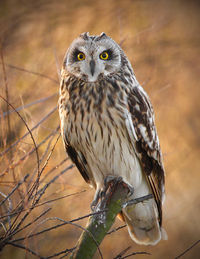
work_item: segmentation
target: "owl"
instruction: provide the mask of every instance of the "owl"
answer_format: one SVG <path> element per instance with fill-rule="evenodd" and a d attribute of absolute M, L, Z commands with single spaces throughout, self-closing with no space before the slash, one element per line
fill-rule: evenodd
<path fill-rule="evenodd" d="M 59 105 L 59 112 L 61 124 L 61 131 L 66 151 L 79 170 L 85 181 L 96 189 L 95 201 L 103 189 L 106 176 L 121 177 L 124 183 L 132 187 L 134 191 L 128 199 L 133 199 L 152 194 L 153 198 L 136 204 L 130 205 L 122 209 L 121 215 L 127 225 L 130 236 L 136 243 L 144 245 L 154 245 L 166 237 L 162 224 L 162 205 L 164 194 L 164 170 L 158 136 L 155 125 L 153 108 L 147 94 L 138 82 L 128 59 L 119 45 L 104 33 L 96 36 L 89 35 L 89 33 L 83 33 L 73 41 L 65 56 L 61 74 Z"/>

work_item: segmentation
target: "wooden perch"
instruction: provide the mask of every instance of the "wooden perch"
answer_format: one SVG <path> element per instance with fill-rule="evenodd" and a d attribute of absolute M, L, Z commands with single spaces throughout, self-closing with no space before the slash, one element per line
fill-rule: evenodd
<path fill-rule="evenodd" d="M 96 211 L 100 211 L 103 210 L 103 212 L 99 214 L 96 214 L 90 217 L 87 224 L 87 229 L 83 232 L 78 241 L 76 249 L 70 258 L 73 259 L 88 259 L 93 257 L 97 249 L 102 257 L 101 253 L 99 249 L 99 246 L 104 237 L 114 222 L 117 215 L 121 210 L 124 203 L 126 202 L 127 196 L 129 192 L 129 188 L 119 179 L 115 179 L 110 183 L 105 195 L 101 201 L 96 208 Z"/>
<path fill-rule="evenodd" d="M 124 205 L 128 206 L 130 204 L 135 204 L 142 201 L 147 199 L 152 198 L 152 194 L 127 202 L 127 198 L 130 191 L 129 187 L 123 182 L 121 178 L 116 178 L 109 182 L 108 188 L 104 196 L 96 207 L 96 212 L 102 211 L 102 213 L 92 215 L 89 219 L 86 228 L 82 233 L 77 243 L 76 248 L 73 253 L 70 257 L 70 259 L 92 259 L 97 249 L 101 258 L 103 258 L 99 246 L 105 236 L 113 224 L 118 213 L 120 213 Z"/>

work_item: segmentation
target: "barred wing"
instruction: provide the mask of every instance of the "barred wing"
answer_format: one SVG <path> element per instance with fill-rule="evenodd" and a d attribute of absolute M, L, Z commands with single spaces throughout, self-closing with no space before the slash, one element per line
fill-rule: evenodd
<path fill-rule="evenodd" d="M 134 143 L 136 153 L 139 159 L 144 172 L 145 172 L 153 193 L 158 208 L 160 221 L 159 221 L 161 226 L 162 222 L 162 203 L 164 192 L 164 169 L 162 161 L 162 156 L 160 148 L 154 120 L 154 114 L 152 106 L 147 95 L 141 86 L 137 86 L 132 88 L 128 94 L 128 109 L 130 113 L 130 117 L 128 120 L 130 125 L 128 130 L 130 134 L 130 128 L 133 128 Z"/>
<path fill-rule="evenodd" d="M 76 166 L 84 179 L 87 183 L 92 185 L 92 186 L 96 187 L 96 185 L 92 176 L 92 174 L 88 164 L 83 154 L 70 145 L 65 134 L 64 134 L 63 138 L 64 140 L 65 148 L 68 155 L 72 161 Z"/>

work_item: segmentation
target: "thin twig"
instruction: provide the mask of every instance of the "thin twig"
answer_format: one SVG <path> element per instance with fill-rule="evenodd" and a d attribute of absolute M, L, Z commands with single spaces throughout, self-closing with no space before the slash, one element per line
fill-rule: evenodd
<path fill-rule="evenodd" d="M 0 50 L 1 56 L 2 66 L 3 74 L 5 89 L 6 101 L 7 99 L 6 105 L 6 109 L 8 113 L 9 110 L 9 99 L 8 84 L 6 72 L 5 66 L 3 53 L 3 49 L 1 47 L 1 52 Z M 8 115 L 7 121 L 8 127 L 8 131 L 11 132 L 10 119 L 10 118 Z"/>
<path fill-rule="evenodd" d="M 108 232 L 107 231 L 107 236 L 109 234 L 113 234 L 111 233 L 116 232 L 121 229 L 126 227 L 128 225 L 121 225 L 123 226 L 119 226 L 119 227 L 112 230 Z"/>
<path fill-rule="evenodd" d="M 38 207 L 49 203 L 57 201 L 62 199 L 76 195 L 81 193 L 86 192 L 86 190 L 82 190 L 82 191 L 70 194 L 62 196 L 62 197 L 57 198 L 53 199 L 40 203 L 34 206 Z"/>
<path fill-rule="evenodd" d="M 59 81 L 60 81 L 61 75 L 61 69 L 60 71 L 61 66 L 58 59 L 57 53 L 55 48 L 53 48 L 55 61 L 57 70 L 57 73 Z"/>
<path fill-rule="evenodd" d="M 60 137 L 60 134 L 59 134 L 49 154 L 39 174 L 35 183 L 36 183 L 36 186 L 35 191 L 37 195 L 37 189 L 38 191 L 40 177 L 42 173 L 46 167 L 50 159 L 53 152 L 58 141 Z M 32 205 L 33 204 L 35 203 L 35 198 L 34 197 Z"/>
<path fill-rule="evenodd" d="M 1 57 L 2 65 L 3 75 L 5 87 L 6 103 L 6 109 L 8 113 L 9 110 L 9 103 L 10 105 L 9 97 L 8 84 L 6 71 L 4 61 L 3 48 L 1 48 Z M 11 128 L 10 117 L 8 114 L 7 119 L 7 126 L 8 134 L 9 136 L 11 132 Z M 8 156 L 9 161 L 9 165 L 11 163 L 13 156 L 13 154 L 12 149 Z M 13 178 L 13 179 L 16 183 L 16 179 L 14 169 L 11 169 Z"/>
<path fill-rule="evenodd" d="M 146 252 L 134 252 L 132 253 L 127 255 L 123 257 L 119 256 L 121 257 L 116 257 L 113 259 L 123 259 L 136 255 L 152 255 L 150 253 Z"/>
<path fill-rule="evenodd" d="M 24 72 L 28 73 L 41 77 L 48 79 L 57 84 L 59 84 L 59 81 L 55 80 L 55 79 L 48 76 L 44 74 L 37 72 L 36 72 L 29 70 L 16 66 L 9 64 L 4 64 L 7 66 L 13 69 L 14 69 Z"/>
<path fill-rule="evenodd" d="M 27 224 L 22 228 L 17 230 L 16 232 L 15 232 L 11 234 L 15 235 L 28 227 L 34 223 L 43 216 L 48 213 L 51 209 L 52 208 L 49 208 L 47 209 L 43 212 L 37 217 L 32 221 Z"/>
<path fill-rule="evenodd" d="M 72 252 L 74 252 L 72 251 L 76 249 L 76 247 L 72 247 L 74 248 L 66 249 L 64 250 L 59 252 L 47 257 L 45 257 L 45 259 L 49 259 L 60 255 L 68 253 L 66 254 L 68 254 Z M 63 258 L 62 256 L 61 258 Z"/>
<path fill-rule="evenodd" d="M 32 132 L 40 125 L 48 118 L 57 110 L 57 107 L 55 107 L 45 116 L 32 128 L 29 130 Z M 9 151 L 27 136 L 30 134 L 29 131 L 27 133 L 16 141 L 9 147 L 2 152 L 1 151 L 0 156 L 3 156 L 4 155 Z"/>
<path fill-rule="evenodd" d="M 56 92 L 55 94 L 51 95 L 50 96 L 39 99 L 25 105 L 21 106 L 15 109 L 18 111 L 18 112 L 25 109 L 30 107 L 36 104 L 42 103 L 49 100 L 50 99 L 58 95 Z M 12 110 L 10 110 L 6 112 L 3 112 L 3 114 L 4 117 L 8 115 L 9 114 L 16 112 Z M 2 115 L 0 115 L 0 119 L 1 117 Z"/>
<path fill-rule="evenodd" d="M 8 206 L 9 204 L 8 209 L 7 208 L 6 206 L 6 210 L 7 209 L 8 213 L 6 217 L 8 218 L 9 227 L 11 227 L 11 218 L 10 213 L 12 210 L 12 206 L 13 208 L 12 203 L 12 202 L 10 198 L 8 197 L 7 196 L 7 195 L 2 192 L 0 192 L 0 195 L 7 199 L 8 201 Z M 4 226 L 3 222 L 1 222 L 3 226 Z"/>
<path fill-rule="evenodd" d="M 10 103 L 2 96 L 0 94 L 0 98 L 2 98 L 14 111 L 15 109 L 15 111 L 22 121 L 26 127 L 29 132 L 30 135 L 32 139 L 33 143 L 35 147 L 36 154 L 36 158 L 38 167 L 38 175 L 39 173 L 39 156 L 37 146 L 35 140 L 31 131 L 29 127 L 23 118 L 18 111 L 16 111 L 15 107 Z"/>
<path fill-rule="evenodd" d="M 103 210 L 96 212 L 85 215 L 86 216 L 79 217 L 75 219 L 68 221 L 65 222 L 54 226 L 43 230 L 39 232 L 37 232 L 33 234 L 29 235 L 25 237 L 19 238 L 12 241 L 13 242 L 17 242 L 22 241 L 29 238 L 33 238 L 32 237 L 40 235 L 46 232 L 48 232 L 57 228 L 65 225 L 69 223 L 68 222 L 72 223 L 89 217 L 95 215 L 100 214 L 106 211 L 107 210 Z"/>
<path fill-rule="evenodd" d="M 40 164 L 41 164 L 43 160 L 46 156 L 50 148 L 52 142 L 55 136 L 56 135 L 52 135 L 50 140 L 49 140 L 45 149 L 43 153 L 40 158 Z M 37 167 L 32 174 L 31 181 L 28 182 L 32 182 L 32 179 L 34 179 L 35 175 L 37 172 Z"/>
<path fill-rule="evenodd" d="M 72 165 L 68 166 L 67 168 L 63 170 L 57 175 L 49 182 L 39 191 L 38 192 L 39 196 L 36 201 L 36 203 L 39 201 L 44 194 L 46 190 L 49 186 L 51 184 L 56 180 L 62 175 L 66 172 L 74 167 L 73 163 Z"/>
<path fill-rule="evenodd" d="M 46 190 L 53 181 L 54 181 L 63 174 L 67 171 L 71 169 L 75 165 L 71 165 L 69 166 L 65 169 L 58 175 L 52 179 L 49 183 L 45 185 L 38 197 L 35 201 L 32 207 L 30 207 L 29 211 L 25 214 L 17 225 L 18 226 L 14 226 L 14 225 L 18 218 L 21 212 L 21 210 L 19 210 L 19 213 L 15 219 L 10 229 L 9 230 L 10 233 L 14 232 L 18 230 L 20 226 L 25 220 L 31 212 L 34 208 L 35 209 L 37 204 L 41 198 L 44 194 Z M 11 233 L 8 237 L 9 240 L 11 235 L 12 237 L 12 235 Z M 22 201 L 19 202 L 22 203 Z M 30 195 L 29 198 L 30 200 Z M 13 229 L 15 230 L 12 230 Z"/>
<path fill-rule="evenodd" d="M 19 187 L 20 185 L 24 183 L 29 176 L 29 174 L 26 174 L 28 175 L 24 175 L 26 176 L 20 181 L 18 183 L 6 197 L 3 201 L 0 202 L 0 206 L 15 192 Z"/>
<path fill-rule="evenodd" d="M 20 244 L 17 244 L 9 241 L 9 242 L 6 243 L 13 246 L 14 246 L 18 248 L 19 248 L 23 249 L 36 256 L 41 259 L 45 259 L 45 257 L 43 257 L 38 254 L 34 251 L 29 248 L 26 247 Z"/>
<path fill-rule="evenodd" d="M 129 200 L 126 202 L 125 202 L 123 206 L 125 207 L 128 206 L 142 202 L 146 200 L 154 198 L 153 197 L 153 195 L 151 194 L 150 194 L 137 198 L 130 200 Z"/>
<path fill-rule="evenodd" d="M 7 229 L 5 225 L 4 226 L 3 222 L 0 222 L 1 225 L 6 235 L 7 232 Z"/>
<path fill-rule="evenodd" d="M 176 257 L 174 258 L 177 259 L 183 256 L 184 255 L 194 247 L 200 242 L 200 240 L 198 240 L 193 244 L 180 254 Z"/>
<path fill-rule="evenodd" d="M 35 206 L 35 207 L 39 207 L 52 202 L 63 199 L 69 197 L 85 192 L 86 192 L 86 190 L 82 190 L 82 191 L 66 195 L 65 195 L 61 197 L 45 201 L 45 202 L 40 203 L 36 205 Z M 6 217 L 15 215 L 19 213 L 19 209 L 17 212 L 15 212 L 8 214 L 0 216 L 0 219 L 2 219 Z M 21 212 L 23 212 L 27 210 L 30 210 L 31 207 L 27 208 L 21 208 Z"/>
<path fill-rule="evenodd" d="M 34 203 L 27 213 L 23 216 L 19 223 L 14 228 L 14 231 L 11 232 L 13 232 L 17 231 L 22 223 L 23 223 L 28 216 L 31 212 L 32 210 L 36 208 L 36 206 L 44 193 L 45 193 L 45 191 L 52 182 L 52 181 L 45 186 L 47 188 L 44 188 L 37 199 L 36 198 Z M 61 175 L 73 167 L 73 165 L 70 166 L 61 172 L 58 176 L 54 177 L 54 179 L 56 179 Z M 38 186 L 37 185 L 33 185 L 33 188 L 31 192 L 33 193 L 34 189 Z M 15 223 L 17 218 L 16 218 L 14 222 L 13 225 L 14 227 L 14 223 Z M 30 194 L 29 196 L 29 200 L 31 198 Z M 9 237 L 13 235 L 12 234 L 8 237 L 9 238 L 11 238 Z M 19 217 L 19 213 L 18 216 L 16 217 Z M 20 212 L 21 214 L 21 211 Z"/>
<path fill-rule="evenodd" d="M 68 159 L 69 161 L 69 158 L 67 157 L 60 162 L 60 163 L 55 166 L 45 174 L 43 178 L 41 179 L 40 183 L 43 183 L 48 176 L 54 171 L 64 164 Z"/>
<path fill-rule="evenodd" d="M 35 147 L 28 152 L 16 162 L 11 165 L 10 167 L 14 168 L 15 167 L 21 164 L 21 162 L 25 160 L 28 157 L 33 154 L 34 154 L 34 153 L 36 150 L 37 149 L 38 150 L 40 146 L 44 144 L 50 137 L 58 132 L 59 128 L 59 125 L 54 131 L 50 133 L 47 137 L 36 146 L 36 148 Z M 6 168 L 4 172 L 1 174 L 3 174 L 10 169 L 8 168 Z M 38 162 L 40 163 L 40 159 Z"/>
<path fill-rule="evenodd" d="M 122 251 L 115 257 L 112 259 L 117 259 L 122 257 L 129 249 L 130 251 L 131 246 L 128 247 Z"/>
<path fill-rule="evenodd" d="M 12 214 L 17 214 L 17 216 L 14 221 L 12 225 L 12 229 L 21 212 L 28 210 L 29 210 L 22 219 L 15 230 L 16 231 L 19 227 L 21 224 L 30 213 L 33 209 L 37 207 L 37 204 L 41 198 L 44 194 L 46 190 L 49 186 L 51 184 L 62 175 L 69 170 L 75 166 L 73 165 L 71 165 L 62 171 L 49 182 L 42 188 L 38 191 L 39 196 L 36 200 L 36 201 L 33 206 L 30 207 L 26 209 L 24 209 L 23 200 L 20 200 L 20 202 L 15 209 L 18 211 Z M 12 232 L 10 227 L 10 233 L 14 232 L 13 231 Z M 31 199 L 31 198 L 32 197 L 28 198 Z"/>

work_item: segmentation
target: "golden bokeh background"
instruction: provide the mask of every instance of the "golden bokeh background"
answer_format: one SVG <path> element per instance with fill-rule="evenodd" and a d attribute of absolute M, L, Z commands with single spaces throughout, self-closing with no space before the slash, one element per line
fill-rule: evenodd
<path fill-rule="evenodd" d="M 59 82 L 58 70 L 61 66 L 64 55 L 69 45 L 73 39 L 83 32 L 88 31 L 92 34 L 99 34 L 104 31 L 122 46 L 133 66 L 137 78 L 149 95 L 153 104 L 156 116 L 156 122 L 166 169 L 166 198 L 164 206 L 164 214 L 163 225 L 168 234 L 168 241 L 162 241 L 157 245 L 152 247 L 138 246 L 130 239 L 126 228 L 105 237 L 100 247 L 104 257 L 109 259 L 114 257 L 127 247 L 131 245 L 131 251 L 146 251 L 153 255 L 138 255 L 134 258 L 143 258 L 147 257 L 156 259 L 175 258 L 200 238 L 200 130 L 200 87 L 199 83 L 200 73 L 200 11 L 198 1 L 188 1 L 122 0 L 93 1 L 85 0 L 58 0 L 36 0 L 0 0 L 0 35 L 5 65 L 9 95 L 9 100 L 16 108 L 53 95 L 47 100 L 23 109 L 20 113 L 31 128 L 57 105 Z M 60 177 L 49 187 L 44 200 L 57 198 L 84 190 L 84 192 L 46 204 L 45 208 L 52 208 L 47 217 L 57 217 L 68 220 L 90 213 L 90 205 L 94 192 L 83 180 L 77 170 L 73 169 L 67 172 Z M 74 246 L 81 232 L 78 228 L 67 225 L 37 237 L 25 240 L 24 244 L 44 256 L 49 255 Z M 27 132 L 25 126 L 16 114 L 10 114 L 11 123 L 11 132 L 7 132 L 6 119 L 1 119 L 1 151 Z M 60 124 L 57 111 L 34 132 L 35 139 L 38 144 Z M 61 139 L 60 139 L 42 176 L 66 157 Z M 36 165 L 34 154 L 15 168 L 16 179 L 20 179 Z M 25 251 L 7 245 L 0 255 L 0 258 L 36 258 L 29 254 L 25 257 Z M 28 137 L 22 141 L 13 152 L 13 160 L 16 161 L 33 147 L 32 140 Z M 1 174 L 0 183 L 1 192 L 8 193 L 16 185 L 10 182 L 12 178 L 10 170 L 7 174 Z M 200 245 L 198 244 L 181 258 L 200 258 Z M 5 97 L 4 75 L 1 68 L 0 77 L 0 94 Z M 10 162 L 9 158 L 5 155 L 0 160 L 2 170 L 8 166 Z M 37 217 L 45 207 L 33 211 L 32 217 Z M 43 229 L 43 225 L 36 224 L 32 231 L 38 231 Z M 54 219 L 44 222 L 45 226 L 51 226 L 55 224 Z M 1 113 L 7 109 L 5 103 L 1 100 Z M 54 82 L 33 72 L 42 74 L 56 80 Z M 69 160 L 59 168 L 58 172 L 67 167 Z M 85 227 L 86 219 L 77 223 Z M 18 197 L 16 193 L 12 198 L 14 204 Z M 123 224 L 117 219 L 114 227 Z M 43 145 L 39 150 L 41 155 L 44 150 Z M 46 181 L 51 178 L 48 174 Z M 95 258 L 99 258 L 98 253 Z"/>

